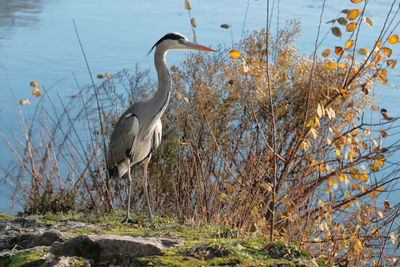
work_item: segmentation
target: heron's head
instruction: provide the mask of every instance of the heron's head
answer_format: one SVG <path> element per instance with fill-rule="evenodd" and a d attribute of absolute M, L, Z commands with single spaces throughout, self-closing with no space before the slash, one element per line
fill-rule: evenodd
<path fill-rule="evenodd" d="M 188 49 L 199 50 L 209 52 L 214 52 L 216 51 L 212 49 L 202 45 L 196 44 L 198 43 L 190 42 L 184 35 L 177 33 L 169 33 L 164 36 L 158 41 L 156 42 L 147 54 L 150 54 L 153 49 L 156 48 L 161 47 L 165 49 L 163 50 L 183 50 Z"/>

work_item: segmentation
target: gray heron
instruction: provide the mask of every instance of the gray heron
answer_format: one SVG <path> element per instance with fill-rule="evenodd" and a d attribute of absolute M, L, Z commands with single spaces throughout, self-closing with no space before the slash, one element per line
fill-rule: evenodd
<path fill-rule="evenodd" d="M 127 110 L 121 115 L 114 128 L 109 142 L 107 164 L 110 176 L 122 178 L 126 173 L 128 176 L 128 188 L 126 218 L 122 222 L 134 222 L 130 217 L 130 199 L 132 188 L 132 182 L 131 171 L 132 167 L 143 162 L 144 167 L 143 176 L 143 183 L 149 218 L 153 217 L 148 189 L 147 172 L 148 164 L 153 153 L 160 144 L 162 135 L 162 128 L 161 117 L 166 109 L 170 99 L 171 81 L 167 64 L 165 59 L 166 55 L 169 50 L 180 50 L 191 49 L 212 52 L 216 51 L 209 48 L 189 41 L 186 37 L 178 33 L 168 33 L 158 41 L 154 45 L 147 54 L 150 54 L 155 47 L 154 62 L 158 77 L 158 89 L 150 100 L 143 102 L 137 102 L 127 108 Z"/>

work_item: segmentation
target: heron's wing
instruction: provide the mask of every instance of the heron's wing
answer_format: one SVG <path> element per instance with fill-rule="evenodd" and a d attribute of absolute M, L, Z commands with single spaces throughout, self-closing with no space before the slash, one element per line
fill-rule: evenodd
<path fill-rule="evenodd" d="M 135 138 L 138 134 L 139 130 L 139 121 L 135 115 L 127 110 L 120 118 L 112 133 L 109 145 L 108 158 L 108 168 L 111 169 L 115 167 L 119 163 L 129 157 L 130 152 Z"/>
<path fill-rule="evenodd" d="M 153 135 L 152 151 L 156 150 L 160 144 L 161 143 L 162 131 L 162 123 L 160 119 L 159 118 L 156 122 Z"/>

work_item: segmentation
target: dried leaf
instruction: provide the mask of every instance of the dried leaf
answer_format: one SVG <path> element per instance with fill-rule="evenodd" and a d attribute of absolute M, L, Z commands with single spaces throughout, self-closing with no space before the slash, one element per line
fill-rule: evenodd
<path fill-rule="evenodd" d="M 314 128 L 310 128 L 310 134 L 314 140 L 315 139 L 316 139 L 318 135 L 318 131 Z"/>
<path fill-rule="evenodd" d="M 352 189 L 352 190 L 357 191 L 361 190 L 361 189 L 360 185 L 356 182 L 353 182 Z"/>
<path fill-rule="evenodd" d="M 225 29 L 229 29 L 230 27 L 230 25 L 228 24 L 221 24 L 220 27 Z"/>
<path fill-rule="evenodd" d="M 349 20 L 353 20 L 357 18 L 361 13 L 361 10 L 357 9 L 354 9 L 350 10 L 347 14 L 347 19 Z"/>
<path fill-rule="evenodd" d="M 186 97 L 184 97 L 183 100 L 187 103 L 189 103 L 189 99 Z"/>
<path fill-rule="evenodd" d="M 388 60 L 387 63 L 388 67 L 393 69 L 396 65 L 397 63 L 397 61 L 395 60 Z"/>
<path fill-rule="evenodd" d="M 335 47 L 335 54 L 339 56 L 343 55 L 344 50 L 343 49 L 342 47 Z"/>
<path fill-rule="evenodd" d="M 397 34 L 395 34 L 393 35 L 388 38 L 388 42 L 391 44 L 395 44 L 398 43 L 399 39 Z"/>
<path fill-rule="evenodd" d="M 358 53 L 359 51 L 359 54 L 366 56 L 370 54 L 368 53 L 370 53 L 368 49 L 364 48 L 360 48 L 362 49 L 359 49 Z"/>
<path fill-rule="evenodd" d="M 317 107 L 317 114 L 319 118 L 323 117 L 324 115 L 324 110 L 321 104 L 318 104 Z"/>
<path fill-rule="evenodd" d="M 177 72 L 178 70 L 178 68 L 174 65 L 169 69 L 173 72 Z"/>
<path fill-rule="evenodd" d="M 392 49 L 386 47 L 382 47 L 384 48 L 381 48 L 382 53 L 389 57 L 390 57 L 392 53 Z"/>
<path fill-rule="evenodd" d="M 382 131 L 381 129 L 380 134 L 382 137 L 382 138 L 386 138 L 388 135 L 387 131 L 383 130 Z"/>
<path fill-rule="evenodd" d="M 373 26 L 371 19 L 367 18 L 369 17 L 364 17 L 364 21 L 366 25 L 370 28 L 372 28 L 372 24 Z"/>
<path fill-rule="evenodd" d="M 355 43 L 354 40 L 350 40 L 345 43 L 345 48 L 346 50 L 352 47 L 354 44 Z"/>
<path fill-rule="evenodd" d="M 386 199 L 383 203 L 383 204 L 386 209 L 390 209 L 391 207 L 390 202 L 387 200 Z"/>
<path fill-rule="evenodd" d="M 348 22 L 346 18 L 342 17 L 341 17 L 337 19 L 338 23 L 342 25 L 347 25 Z"/>
<path fill-rule="evenodd" d="M 185 9 L 189 11 L 191 10 L 191 6 L 190 5 L 189 0 L 185 0 Z"/>
<path fill-rule="evenodd" d="M 98 74 L 97 77 L 99 79 L 103 79 L 104 77 L 102 74 Z"/>
<path fill-rule="evenodd" d="M 327 49 L 322 52 L 322 56 L 325 57 L 329 56 L 330 52 L 330 49 Z"/>
<path fill-rule="evenodd" d="M 395 232 L 391 232 L 390 235 L 391 241 L 393 245 L 396 245 L 397 241 L 397 238 L 395 234 L 393 233 Z"/>
<path fill-rule="evenodd" d="M 364 0 L 351 0 L 352 3 L 359 3 L 363 1 Z"/>
<path fill-rule="evenodd" d="M 394 119 L 392 117 L 388 115 L 387 110 L 383 108 L 382 110 L 381 108 L 381 113 L 385 120 L 388 120 L 389 121 Z"/>
<path fill-rule="evenodd" d="M 195 29 L 197 25 L 195 19 L 195 18 L 191 18 L 191 24 Z"/>
<path fill-rule="evenodd" d="M 379 109 L 380 108 L 375 105 L 371 105 L 371 110 L 374 111 L 378 111 Z"/>
<path fill-rule="evenodd" d="M 237 50 L 231 50 L 229 53 L 229 57 L 233 58 L 231 59 L 236 59 L 241 57 L 241 55 L 239 51 Z"/>
<path fill-rule="evenodd" d="M 358 22 L 351 22 L 353 23 L 349 23 L 346 27 L 346 31 L 349 32 L 353 32 L 357 27 Z"/>
<path fill-rule="evenodd" d="M 340 38 L 341 36 L 342 38 L 342 34 L 341 31 L 339 27 L 332 27 L 331 30 L 332 32 L 335 36 Z"/>

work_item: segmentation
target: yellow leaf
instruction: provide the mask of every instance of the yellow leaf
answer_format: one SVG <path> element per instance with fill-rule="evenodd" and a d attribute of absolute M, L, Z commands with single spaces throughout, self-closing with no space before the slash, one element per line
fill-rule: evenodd
<path fill-rule="evenodd" d="M 325 67 L 328 69 L 332 69 L 336 67 L 336 64 L 333 62 L 330 62 L 326 63 Z"/>
<path fill-rule="evenodd" d="M 378 187 L 377 189 L 376 187 L 376 191 L 383 192 L 384 192 L 384 189 L 382 187 Z"/>
<path fill-rule="evenodd" d="M 42 96 L 42 95 L 39 89 L 38 88 L 34 88 L 32 92 L 33 95 L 38 96 Z"/>
<path fill-rule="evenodd" d="M 195 19 L 195 18 L 191 18 L 191 24 L 195 29 L 197 25 Z"/>
<path fill-rule="evenodd" d="M 328 183 L 331 187 L 332 186 L 335 184 L 335 178 L 334 180 L 333 176 L 330 176 L 328 179 Z"/>
<path fill-rule="evenodd" d="M 357 204 L 358 209 L 362 210 L 361 209 L 360 204 L 357 202 L 359 201 L 355 201 L 356 206 Z"/>
<path fill-rule="evenodd" d="M 366 25 L 370 28 L 372 28 L 372 23 L 371 19 L 367 18 L 369 17 L 364 17 L 364 21 Z"/>
<path fill-rule="evenodd" d="M 352 3 L 359 3 L 363 1 L 364 0 L 351 0 Z"/>
<path fill-rule="evenodd" d="M 335 47 L 335 54 L 338 54 L 336 55 L 341 56 L 342 55 L 344 51 L 342 47 Z"/>
<path fill-rule="evenodd" d="M 182 99 L 182 95 L 179 93 L 178 92 L 175 96 L 176 100 L 180 101 Z"/>
<path fill-rule="evenodd" d="M 331 190 L 329 186 L 326 186 L 324 189 L 325 194 L 329 194 L 331 191 Z"/>
<path fill-rule="evenodd" d="M 322 52 L 322 56 L 325 57 L 329 56 L 330 52 L 330 49 L 327 49 Z"/>
<path fill-rule="evenodd" d="M 342 158 L 341 152 L 339 150 L 335 150 L 337 151 L 335 152 L 338 158 Z"/>
<path fill-rule="evenodd" d="M 362 49 L 359 49 L 358 53 L 359 51 L 359 54 L 366 56 L 370 53 L 368 49 L 364 48 L 360 48 Z"/>
<path fill-rule="evenodd" d="M 339 90 L 341 95 L 346 98 L 347 97 L 349 96 L 349 91 L 341 88 L 340 90 Z"/>
<path fill-rule="evenodd" d="M 314 127 L 319 127 L 320 125 L 320 123 L 318 117 L 316 116 L 314 120 Z"/>
<path fill-rule="evenodd" d="M 189 103 L 189 99 L 186 97 L 184 97 L 183 100 L 187 103 Z"/>
<path fill-rule="evenodd" d="M 386 84 L 388 81 L 387 77 L 382 75 L 378 75 L 378 79 L 380 80 L 382 84 Z"/>
<path fill-rule="evenodd" d="M 357 18 L 361 13 L 361 11 L 357 9 L 354 9 L 350 10 L 347 14 L 347 19 L 349 20 L 353 20 Z"/>
<path fill-rule="evenodd" d="M 354 68 L 353 66 L 352 72 L 355 74 L 357 74 L 359 70 L 357 66 L 355 66 Z"/>
<path fill-rule="evenodd" d="M 233 58 L 231 59 L 236 59 L 241 57 L 241 55 L 239 51 L 235 50 L 231 50 L 229 53 L 229 57 Z"/>
<path fill-rule="evenodd" d="M 143 95 L 142 93 L 142 98 L 148 98 L 149 95 L 145 93 Z"/>
<path fill-rule="evenodd" d="M 393 35 L 388 38 L 388 42 L 391 44 L 396 44 L 399 40 L 398 36 L 399 35 L 395 34 Z"/>
<path fill-rule="evenodd" d="M 29 99 L 25 99 L 27 100 L 20 100 L 19 104 L 20 102 L 20 105 L 28 105 L 26 104 L 31 105 L 31 101 L 30 103 Z"/>
<path fill-rule="evenodd" d="M 375 191 L 373 191 L 369 193 L 370 198 L 373 199 L 377 197 L 377 192 Z"/>
<path fill-rule="evenodd" d="M 358 22 L 351 22 L 353 23 L 349 23 L 346 27 L 346 31 L 349 32 L 353 32 L 357 27 Z"/>
<path fill-rule="evenodd" d="M 36 81 L 32 81 L 31 83 L 30 81 L 30 86 L 32 87 L 36 87 L 40 84 Z"/>
<path fill-rule="evenodd" d="M 112 77 L 110 76 L 112 75 L 108 72 L 104 74 L 106 75 L 105 76 L 108 78 Z"/>
<path fill-rule="evenodd" d="M 386 47 L 382 47 L 384 48 L 381 48 L 382 53 L 389 57 L 390 57 L 392 53 L 392 49 Z"/>
<path fill-rule="evenodd" d="M 188 0 L 185 0 L 185 9 L 189 10 L 190 12 L 191 8 L 190 4 Z"/>
<path fill-rule="evenodd" d="M 361 188 L 359 184 L 355 182 L 353 182 L 352 189 L 353 190 L 361 190 Z"/>
<path fill-rule="evenodd" d="M 346 66 L 344 63 L 339 63 L 336 65 L 343 69 L 347 67 Z"/>
<path fill-rule="evenodd" d="M 308 151 L 309 147 L 308 143 L 305 141 L 304 140 L 300 146 L 300 149 L 303 149 L 304 151 Z"/>
<path fill-rule="evenodd" d="M 354 44 L 355 43 L 354 40 L 350 40 L 345 43 L 345 48 L 346 50 L 352 47 Z"/>

